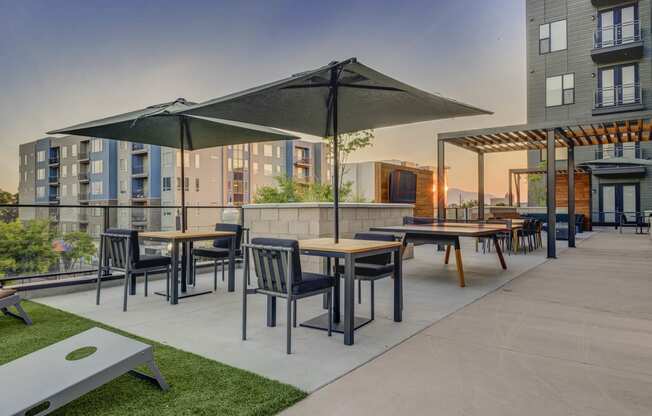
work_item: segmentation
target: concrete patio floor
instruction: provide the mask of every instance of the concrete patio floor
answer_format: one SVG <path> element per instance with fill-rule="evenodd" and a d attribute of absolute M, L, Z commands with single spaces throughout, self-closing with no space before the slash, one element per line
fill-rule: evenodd
<path fill-rule="evenodd" d="M 515 277 L 545 262 L 545 248 L 526 255 L 506 256 L 508 271 L 502 271 L 495 253 L 475 253 L 472 239 L 462 242 L 467 288 L 458 288 L 455 263 L 443 265 L 443 253 L 436 253 L 433 246 L 416 247 L 416 257 L 404 263 L 404 291 L 405 307 L 402 323 L 392 321 L 392 281 L 388 278 L 376 283 L 376 321 L 356 331 L 355 346 L 344 346 L 342 334 L 335 334 L 330 339 L 325 332 L 299 327 L 293 330 L 293 355 L 285 355 L 285 303 L 279 302 L 277 328 L 265 327 L 265 296 L 249 296 L 249 310 L 248 341 L 241 341 L 241 269 L 237 274 L 237 288 L 235 293 L 227 293 L 223 281 L 216 293 L 182 300 L 178 306 L 168 305 L 162 297 L 151 295 L 147 298 L 142 296 L 142 283 L 138 288 L 138 295 L 129 298 L 129 309 L 125 314 L 121 310 L 122 289 L 118 287 L 105 288 L 102 293 L 102 305 L 95 306 L 93 291 L 73 293 L 38 299 L 38 302 L 107 324 L 123 330 L 293 385 L 308 392 L 314 391 L 375 358 L 441 319 L 503 285 Z M 299 301 L 299 322 L 322 313 L 320 297 Z M 363 283 L 363 304 L 356 306 L 356 315 L 369 316 L 368 285 Z M 212 288 L 212 276 L 206 273 L 198 279 L 201 287 Z M 150 291 L 163 288 L 163 282 L 154 282 Z M 559 247 L 562 251 L 565 244 L 559 242 Z"/>
<path fill-rule="evenodd" d="M 557 260 L 542 263 L 501 288 L 443 319 L 374 360 L 321 389 L 287 411 L 283 415 L 397 415 L 520 415 L 606 415 L 652 415 L 652 241 L 648 235 L 634 235 L 630 229 L 623 234 L 605 230 L 580 243 L 577 248 L 564 251 Z"/>

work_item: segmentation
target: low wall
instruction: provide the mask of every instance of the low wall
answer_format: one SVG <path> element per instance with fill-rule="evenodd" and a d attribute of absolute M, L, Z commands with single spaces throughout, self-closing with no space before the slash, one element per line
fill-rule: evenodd
<path fill-rule="evenodd" d="M 285 204 L 252 204 L 244 206 L 244 221 L 245 227 L 249 228 L 251 238 L 260 237 L 269 237 L 295 239 L 299 240 L 314 238 L 333 237 L 334 219 L 334 212 L 332 203 L 289 203 Z M 401 225 L 403 216 L 412 216 L 414 207 L 410 204 L 358 203 L 340 203 L 340 238 L 351 238 L 357 232 L 368 231 L 371 226 Z M 306 264 L 306 270 L 316 272 L 321 270 L 321 260 L 307 256 L 302 259 L 302 265 Z"/>

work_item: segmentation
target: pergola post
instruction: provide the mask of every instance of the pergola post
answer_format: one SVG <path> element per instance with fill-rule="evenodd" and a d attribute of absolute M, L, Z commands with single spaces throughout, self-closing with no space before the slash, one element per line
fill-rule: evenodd
<path fill-rule="evenodd" d="M 478 220 L 484 220 L 485 216 L 485 203 L 484 180 L 484 153 L 478 151 Z"/>
<path fill-rule="evenodd" d="M 556 202 L 555 198 L 556 184 L 556 176 L 555 131 L 552 129 L 547 131 L 547 159 L 546 163 L 547 167 L 546 171 L 547 181 L 547 196 L 546 200 L 547 206 L 547 223 L 548 227 L 547 236 L 547 258 L 556 258 Z"/>
<path fill-rule="evenodd" d="M 437 211 L 437 218 L 439 222 L 443 222 L 446 218 L 445 207 L 445 164 L 444 149 L 445 141 L 439 138 L 437 140 Z"/>
<path fill-rule="evenodd" d="M 521 182 L 520 180 L 521 176 L 520 172 L 515 175 L 515 180 L 516 184 L 515 185 L 516 189 L 517 203 L 517 207 L 521 208 Z"/>
<path fill-rule="evenodd" d="M 512 179 L 513 173 L 511 169 L 508 172 L 508 206 L 511 207 L 513 206 L 513 200 L 512 183 Z"/>
<path fill-rule="evenodd" d="M 575 170 L 574 147 L 571 143 L 568 148 L 567 162 L 568 180 L 568 243 L 568 247 L 575 247 L 575 235 L 576 231 L 575 216 Z"/>

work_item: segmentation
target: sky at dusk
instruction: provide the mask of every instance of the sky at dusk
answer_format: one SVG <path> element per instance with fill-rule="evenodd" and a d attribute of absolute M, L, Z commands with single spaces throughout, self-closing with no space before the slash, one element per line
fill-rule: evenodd
<path fill-rule="evenodd" d="M 202 101 L 278 79 L 340 59 L 355 57 L 365 64 L 411 85 L 493 111 L 494 115 L 433 122 L 376 130 L 375 146 L 351 156 L 352 160 L 401 159 L 429 165 L 436 165 L 436 132 L 522 123 L 526 121 L 525 96 L 525 5 L 523 0 L 333 1 L 181 1 L 53 1 L 0 0 L 0 188 L 16 192 L 18 180 L 18 145 L 44 136 L 46 131 L 183 97 L 193 101 Z M 450 186 L 475 191 L 477 183 L 475 154 L 449 146 L 446 153 Z M 486 156 L 486 192 L 503 195 L 507 189 L 507 169 L 527 166 L 524 152 Z"/>

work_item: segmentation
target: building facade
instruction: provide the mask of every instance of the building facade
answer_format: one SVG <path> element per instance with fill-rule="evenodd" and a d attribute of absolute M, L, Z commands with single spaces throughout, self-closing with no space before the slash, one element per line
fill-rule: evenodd
<path fill-rule="evenodd" d="M 527 51 L 527 106 L 528 124 L 555 123 L 562 127 L 582 121 L 583 125 L 604 129 L 611 128 L 612 121 L 605 125 L 605 119 L 628 119 L 634 115 L 649 119 L 652 114 L 652 2 L 648 0 L 629 1 L 623 0 L 527 0 L 526 7 Z M 591 216 L 594 224 L 611 224 L 619 220 L 622 213 L 631 218 L 652 208 L 652 142 L 642 141 L 631 142 L 619 135 L 617 142 L 575 148 L 575 163 L 590 170 Z M 530 150 L 528 154 L 528 168 L 533 169 L 544 165 L 546 151 Z M 540 181 L 529 180 L 528 205 L 540 205 Z M 557 165 L 564 168 L 567 151 L 562 147 L 557 149 Z M 620 125 L 627 122 L 613 121 L 613 125 Z"/>

